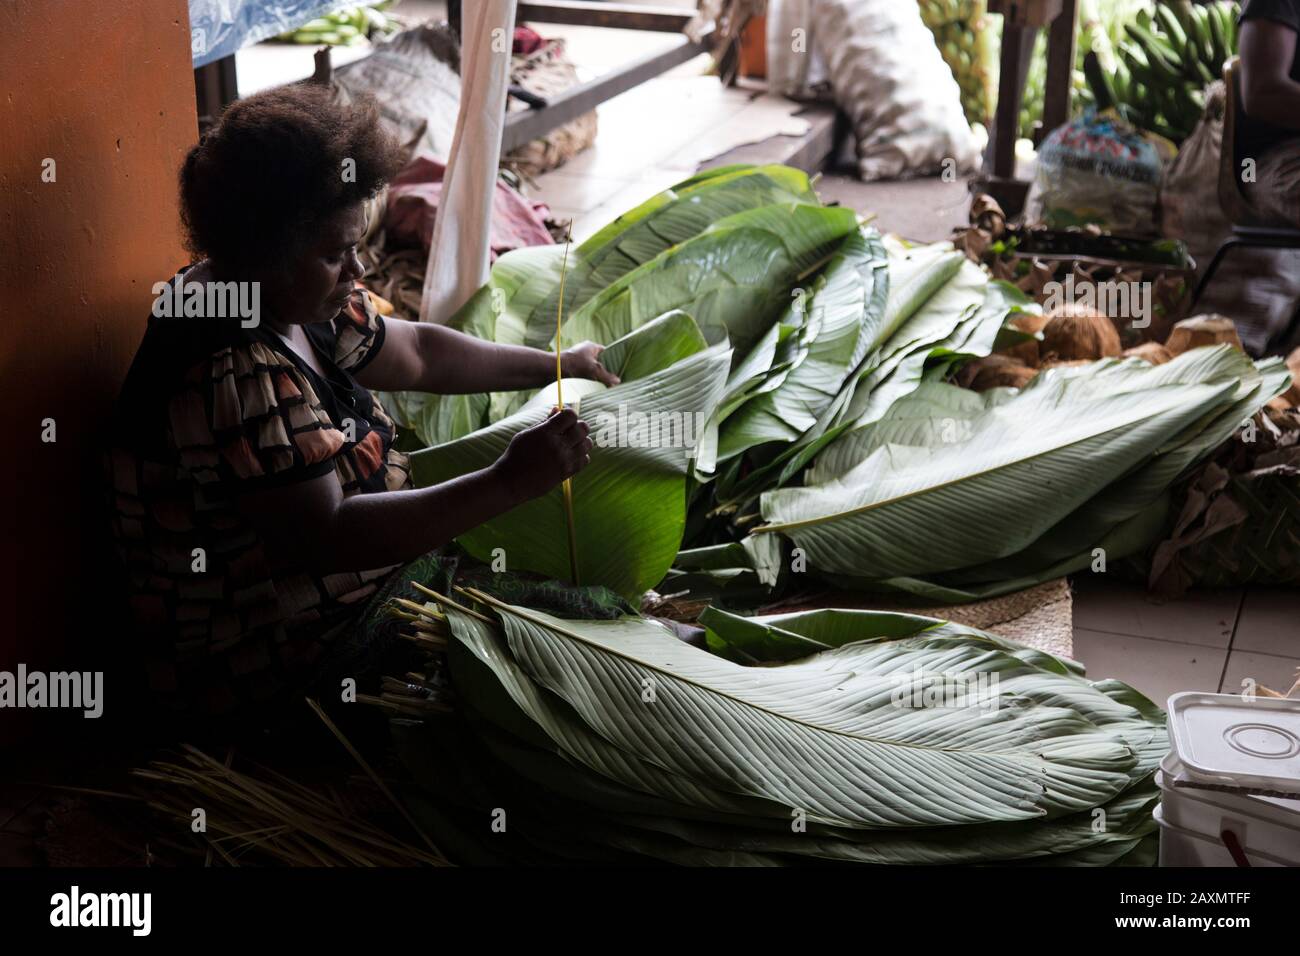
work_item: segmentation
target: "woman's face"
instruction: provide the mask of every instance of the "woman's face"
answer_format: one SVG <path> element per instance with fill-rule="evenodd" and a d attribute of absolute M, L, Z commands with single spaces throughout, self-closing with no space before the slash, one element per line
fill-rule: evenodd
<path fill-rule="evenodd" d="M 332 320 L 340 311 L 356 280 L 362 276 L 364 269 L 356 254 L 356 248 L 366 230 L 365 204 L 357 203 L 340 210 L 324 221 L 312 243 L 283 279 L 265 291 L 276 319 L 287 324 L 310 324 Z"/>

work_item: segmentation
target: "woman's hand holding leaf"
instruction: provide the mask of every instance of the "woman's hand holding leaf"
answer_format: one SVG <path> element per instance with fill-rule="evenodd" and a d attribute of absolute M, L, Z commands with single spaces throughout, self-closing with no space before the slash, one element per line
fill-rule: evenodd
<path fill-rule="evenodd" d="M 584 341 L 561 352 L 563 376 L 567 378 L 579 378 L 593 380 L 610 387 L 620 384 L 620 378 L 605 368 L 600 361 L 600 356 L 605 347 L 591 341 Z"/>
<path fill-rule="evenodd" d="M 510 492 L 520 502 L 539 497 L 580 471 L 589 463 L 593 442 L 588 436 L 589 428 L 571 408 L 553 412 L 547 419 L 515 434 L 504 452 L 492 467 L 505 483 Z"/>

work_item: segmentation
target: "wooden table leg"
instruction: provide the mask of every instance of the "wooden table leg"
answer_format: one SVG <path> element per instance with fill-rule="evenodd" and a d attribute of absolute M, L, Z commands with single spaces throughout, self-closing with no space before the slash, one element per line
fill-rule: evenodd
<path fill-rule="evenodd" d="M 1043 136 L 1069 121 L 1076 45 L 1077 0 L 1063 0 L 1061 13 L 1052 21 L 1048 34 L 1047 65 L 1042 130 Z"/>
<path fill-rule="evenodd" d="M 1015 145 L 1024 88 L 1039 27 L 1022 25 L 1004 20 L 1001 45 L 998 99 L 989 144 L 983 169 L 996 177 L 1009 179 L 1015 176 Z"/>

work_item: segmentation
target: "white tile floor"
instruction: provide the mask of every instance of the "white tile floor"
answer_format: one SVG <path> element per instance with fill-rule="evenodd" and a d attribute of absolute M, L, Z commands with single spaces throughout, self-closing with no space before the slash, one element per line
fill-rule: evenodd
<path fill-rule="evenodd" d="M 1231 590 L 1190 592 L 1185 598 L 1163 602 L 1145 593 L 1142 588 L 1085 574 L 1074 580 L 1074 655 L 1085 664 L 1092 678 L 1113 677 L 1130 683 L 1162 705 L 1170 694 L 1188 690 L 1241 693 L 1249 680 L 1285 694 L 1300 674 L 1300 591 L 1251 587 Z"/>

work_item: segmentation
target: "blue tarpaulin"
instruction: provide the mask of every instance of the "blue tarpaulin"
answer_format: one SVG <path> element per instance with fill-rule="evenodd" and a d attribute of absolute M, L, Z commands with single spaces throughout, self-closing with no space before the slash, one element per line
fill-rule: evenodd
<path fill-rule="evenodd" d="M 345 0 L 189 0 L 192 59 L 196 68 L 230 55 L 243 47 L 295 29 L 315 18 L 346 5 Z"/>

